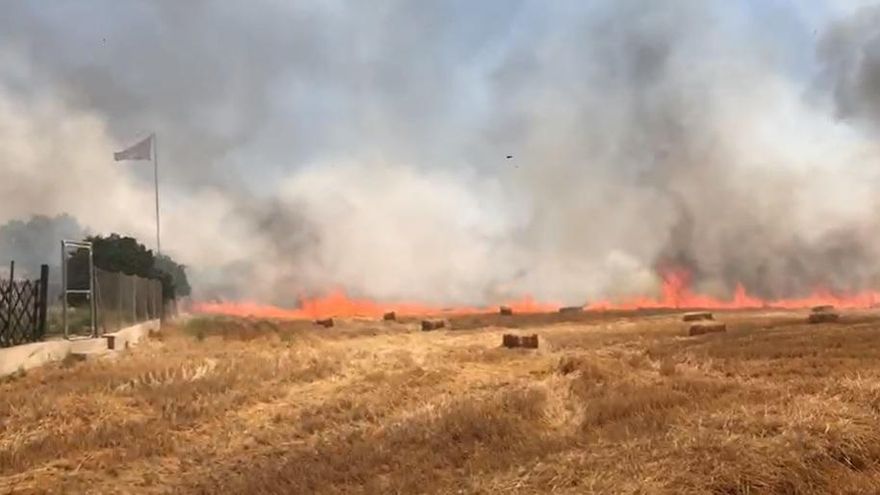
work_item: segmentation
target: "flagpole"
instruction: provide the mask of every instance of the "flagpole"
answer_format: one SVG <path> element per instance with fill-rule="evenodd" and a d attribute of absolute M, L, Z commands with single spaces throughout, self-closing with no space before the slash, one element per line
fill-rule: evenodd
<path fill-rule="evenodd" d="M 159 189 L 158 166 L 157 138 L 155 133 L 153 133 L 152 138 L 153 153 L 152 153 L 154 165 L 155 196 L 156 227 L 157 254 L 161 256 L 160 227 Z"/>

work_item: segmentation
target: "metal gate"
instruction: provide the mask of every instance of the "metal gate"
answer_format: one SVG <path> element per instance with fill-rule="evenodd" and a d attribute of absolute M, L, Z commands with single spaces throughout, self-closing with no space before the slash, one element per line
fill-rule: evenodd
<path fill-rule="evenodd" d="M 15 267 L 12 261 L 8 280 L 0 280 L 0 348 L 40 341 L 45 334 L 46 322 L 48 273 L 48 265 L 42 265 L 40 280 L 15 280 Z"/>
<path fill-rule="evenodd" d="M 92 243 L 83 241 L 61 240 L 62 301 L 62 319 L 64 338 L 69 339 L 73 337 L 98 337 L 96 300 L 94 296 L 95 278 L 95 272 Z M 88 335 L 73 335 L 70 326 L 70 296 L 82 296 L 88 304 L 89 310 L 89 316 Z"/>

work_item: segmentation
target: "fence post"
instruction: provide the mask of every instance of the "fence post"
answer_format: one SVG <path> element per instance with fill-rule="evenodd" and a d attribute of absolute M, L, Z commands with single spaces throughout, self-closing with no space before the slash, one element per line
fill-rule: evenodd
<path fill-rule="evenodd" d="M 89 292 L 91 319 L 91 338 L 98 338 L 98 329 L 97 325 L 98 321 L 96 294 L 96 273 L 93 259 L 94 257 L 94 253 L 92 249 L 89 249 L 89 272 L 88 276 L 90 281 L 89 285 L 90 293 Z"/>
<path fill-rule="evenodd" d="M 115 273 L 114 276 L 117 281 L 117 289 L 116 294 L 117 304 L 116 327 L 113 331 L 121 329 L 124 325 L 123 300 L 123 282 L 124 280 L 121 273 Z"/>
<path fill-rule="evenodd" d="M 147 292 L 147 296 L 145 300 L 146 306 L 146 311 L 145 320 L 149 320 L 153 319 L 154 308 L 153 305 L 153 284 L 151 279 L 147 279 L 146 286 Z"/>
<path fill-rule="evenodd" d="M 2 279 L 0 279 L 0 339 L 5 339 L 8 334 L 9 320 L 11 316 L 11 311 L 9 307 L 11 303 L 11 294 L 8 293 L 3 283 Z M 8 283 L 11 288 L 12 283 L 11 277 Z M 0 344 L 4 342 L 0 340 Z"/>
<path fill-rule="evenodd" d="M 5 333 L 10 331 L 11 326 L 13 307 L 14 309 L 13 300 L 14 278 L 14 272 L 15 262 L 10 260 L 9 278 L 7 287 L 6 302 L 7 316 L 4 320 L 3 331 Z"/>
<path fill-rule="evenodd" d="M 132 309 L 133 323 L 131 324 L 135 324 L 138 322 L 137 309 L 137 277 L 133 276 L 130 276 L 132 288 Z"/>
<path fill-rule="evenodd" d="M 67 296 L 67 273 L 66 244 L 64 240 L 61 240 L 61 260 L 62 296 L 62 321 L 64 338 L 69 339 L 68 327 L 67 308 L 68 299 Z"/>
<path fill-rule="evenodd" d="M 40 272 L 40 281 L 38 303 L 38 337 L 41 338 L 45 335 L 46 329 L 48 298 L 48 290 L 49 268 L 48 264 L 42 264 Z"/>

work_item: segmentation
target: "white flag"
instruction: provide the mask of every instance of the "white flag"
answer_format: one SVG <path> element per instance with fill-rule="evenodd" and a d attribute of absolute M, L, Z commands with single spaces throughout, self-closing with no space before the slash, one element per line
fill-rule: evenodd
<path fill-rule="evenodd" d="M 148 160 L 152 159 L 152 147 L 153 135 L 150 136 L 130 147 L 122 151 L 114 153 L 114 161 L 131 160 Z"/>

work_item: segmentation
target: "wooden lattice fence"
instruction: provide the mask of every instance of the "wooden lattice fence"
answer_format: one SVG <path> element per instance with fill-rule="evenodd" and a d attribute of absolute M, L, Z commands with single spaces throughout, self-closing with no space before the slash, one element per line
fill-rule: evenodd
<path fill-rule="evenodd" d="M 9 279 L 5 280 L 0 279 L 0 348 L 40 341 L 45 334 L 46 324 L 48 272 L 48 266 L 42 265 L 40 279 L 32 280 L 14 280 L 14 265 L 12 265 Z"/>

